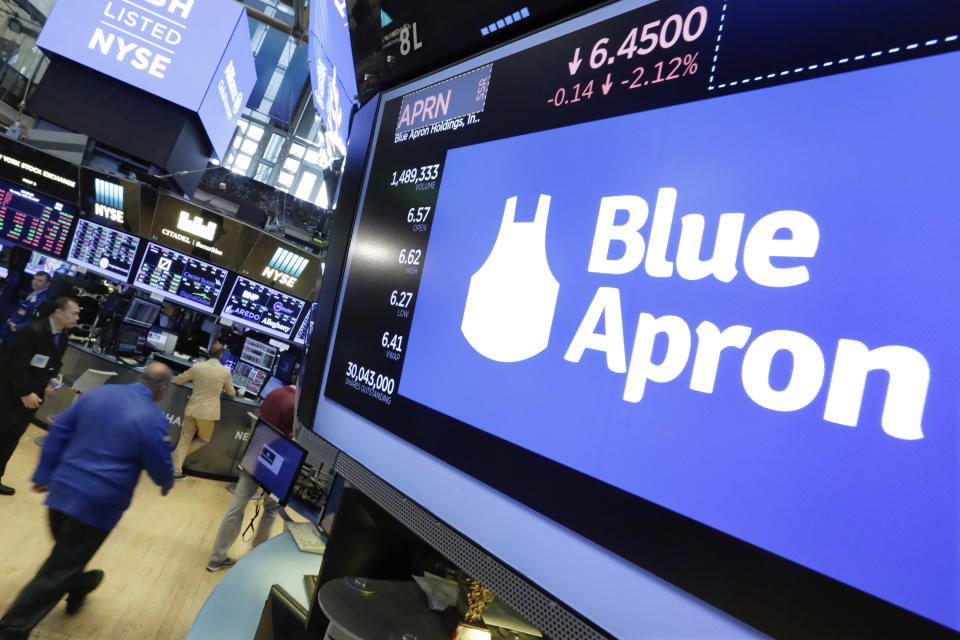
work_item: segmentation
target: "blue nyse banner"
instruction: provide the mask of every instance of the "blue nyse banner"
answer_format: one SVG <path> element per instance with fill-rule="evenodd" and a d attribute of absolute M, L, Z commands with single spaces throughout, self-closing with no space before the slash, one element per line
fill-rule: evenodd
<path fill-rule="evenodd" d="M 957 77 L 960 53 L 952 53 L 458 148 L 447 153 L 398 393 L 511 442 L 954 628 L 960 628 L 960 343 L 957 339 L 960 216 L 943 215 L 960 201 L 960 181 L 945 157 L 960 147 L 959 97 L 954 85 L 919 79 Z"/>
<path fill-rule="evenodd" d="M 193 111 L 200 111 L 203 103 L 211 98 L 209 88 L 219 94 L 219 82 L 226 82 L 229 99 L 233 102 L 247 94 L 255 79 L 244 5 L 231 0 L 58 0 L 38 39 L 39 46 Z M 223 148 L 218 143 L 226 128 L 232 134 L 239 116 L 232 117 L 230 124 L 212 121 L 210 107 L 204 122 L 215 148 Z M 223 62 L 226 54 L 234 61 L 232 72 L 228 73 L 229 61 Z M 237 26 L 242 21 L 245 33 L 237 32 Z"/>

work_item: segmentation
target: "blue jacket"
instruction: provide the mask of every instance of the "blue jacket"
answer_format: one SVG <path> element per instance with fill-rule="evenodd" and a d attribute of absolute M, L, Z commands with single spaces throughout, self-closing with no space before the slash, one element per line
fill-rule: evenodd
<path fill-rule="evenodd" d="M 16 328 L 15 331 L 19 331 L 30 324 L 36 319 L 35 315 L 40 306 L 47 300 L 47 293 L 48 289 L 44 289 L 37 293 L 35 300 L 29 300 L 29 296 L 19 303 L 17 307 L 10 316 L 9 320 L 13 322 Z M 6 321 L 0 327 L 0 338 L 4 341 L 9 341 L 16 333 L 11 329 Z"/>
<path fill-rule="evenodd" d="M 105 385 L 82 395 L 69 409 L 59 416 L 50 428 L 33 480 L 35 484 L 50 487 L 46 505 L 71 516 L 95 528 L 109 531 L 115 526 L 130 503 L 141 472 L 144 468 L 166 496 L 173 483 L 173 474 L 168 419 L 154 403 L 148 388 L 138 383 L 124 385 Z"/>

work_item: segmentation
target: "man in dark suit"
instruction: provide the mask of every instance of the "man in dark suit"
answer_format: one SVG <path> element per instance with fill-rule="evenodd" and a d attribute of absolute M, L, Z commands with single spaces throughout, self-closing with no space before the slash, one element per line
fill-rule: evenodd
<path fill-rule="evenodd" d="M 51 276 L 47 272 L 39 271 L 33 277 L 31 281 L 31 292 L 19 304 L 17 308 L 0 328 L 0 340 L 7 341 L 11 340 L 16 331 L 25 327 L 35 320 L 37 312 L 47 299 L 47 292 L 52 280 Z"/>
<path fill-rule="evenodd" d="M 79 319 L 80 307 L 75 299 L 67 297 L 57 298 L 50 317 L 40 319 L 16 332 L 14 339 L 5 350 L 0 375 L 0 479 L 19 441 L 40 405 L 46 388 L 55 382 L 67 344 L 67 332 L 75 326 Z M 0 483 L 0 495 L 14 495 L 15 489 Z"/>

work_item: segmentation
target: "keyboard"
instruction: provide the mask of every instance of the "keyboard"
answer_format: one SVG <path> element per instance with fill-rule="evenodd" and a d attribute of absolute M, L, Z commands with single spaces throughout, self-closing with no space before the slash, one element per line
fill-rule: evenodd
<path fill-rule="evenodd" d="M 299 549 L 306 552 L 322 554 L 325 550 L 326 544 L 320 535 L 315 525 L 308 522 L 288 522 L 286 525 Z"/>

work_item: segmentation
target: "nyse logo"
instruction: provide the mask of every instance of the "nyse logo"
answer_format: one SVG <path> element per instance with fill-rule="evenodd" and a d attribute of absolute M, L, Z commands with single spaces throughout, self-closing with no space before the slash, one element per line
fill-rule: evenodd
<path fill-rule="evenodd" d="M 211 242 L 215 241 L 217 225 L 215 221 L 205 222 L 201 216 L 192 217 L 189 213 L 181 210 L 177 224 L 177 228 L 182 231 Z"/>
<path fill-rule="evenodd" d="M 276 249 L 274 255 L 260 275 L 286 287 L 293 287 L 309 263 L 307 259 L 281 247 Z"/>
<path fill-rule="evenodd" d="M 154 11 L 126 0 L 125 3 L 108 2 L 103 10 L 99 23 L 104 27 L 96 27 L 86 47 L 104 56 L 114 58 L 117 62 L 129 64 L 135 70 L 145 72 L 161 81 L 166 78 L 169 66 L 173 61 L 188 26 Z M 165 9 L 167 13 L 175 15 L 184 21 L 188 20 L 195 0 L 142 0 L 158 9 Z M 159 23 L 154 16 L 161 18 Z"/>
<path fill-rule="evenodd" d="M 809 335 L 785 328 L 758 333 L 746 325 L 723 326 L 701 319 L 692 332 L 689 321 L 678 316 L 641 313 L 631 323 L 623 317 L 620 288 L 601 285 L 590 302 L 583 300 L 578 309 L 586 309 L 574 335 L 561 338 L 570 341 L 562 359 L 578 365 L 587 349 L 603 353 L 608 371 L 624 375 L 622 399 L 630 403 L 642 402 L 649 383 L 668 384 L 688 374 L 688 389 L 707 395 L 715 392 L 721 359 L 740 359 L 742 389 L 755 404 L 774 412 L 794 412 L 809 406 L 827 383 L 823 421 L 850 427 L 858 426 L 869 373 L 880 372 L 888 381 L 880 420 L 883 431 L 895 438 L 912 441 L 924 437 L 922 422 L 930 380 L 930 364 L 921 352 L 903 345 L 869 346 L 860 340 L 843 338 L 835 341 L 830 379 L 823 349 Z M 799 210 L 780 210 L 762 216 L 744 233 L 744 213 L 722 213 L 709 222 L 717 228 L 712 256 L 703 259 L 706 216 L 694 212 L 680 217 L 679 249 L 672 260 L 667 257 L 677 199 L 676 188 L 660 188 L 653 208 L 639 195 L 601 197 L 586 273 L 629 276 L 631 284 L 642 276 L 695 281 L 710 278 L 728 284 L 739 276 L 738 263 L 753 285 L 780 290 L 806 285 L 811 273 L 801 261 L 814 259 L 820 244 L 820 228 L 813 217 Z M 499 235 L 489 257 L 470 280 L 460 331 L 480 355 L 498 362 L 515 362 L 536 356 L 547 348 L 560 289 L 547 266 L 544 229 L 551 198 L 541 194 L 534 223 L 513 222 L 517 198 L 508 198 Z M 791 356 L 787 386 L 777 389 L 770 383 L 775 361 L 782 354 Z M 782 266 L 785 258 L 792 258 L 791 266 Z"/>
<path fill-rule="evenodd" d="M 124 213 L 122 209 L 124 201 L 124 187 L 119 185 L 96 177 L 94 183 L 95 191 L 95 196 L 94 213 L 95 215 L 117 223 L 124 223 Z"/>

